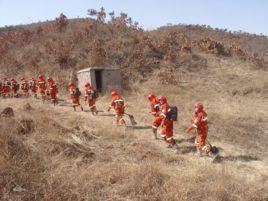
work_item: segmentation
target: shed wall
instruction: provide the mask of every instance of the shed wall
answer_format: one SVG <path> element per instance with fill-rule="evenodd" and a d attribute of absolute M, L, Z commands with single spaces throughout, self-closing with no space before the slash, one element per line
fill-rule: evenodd
<path fill-rule="evenodd" d="M 93 79 L 90 79 L 91 73 L 90 75 L 90 71 L 85 71 L 87 72 L 82 72 L 77 74 L 78 82 L 78 86 L 81 91 L 83 91 L 85 83 L 88 82 L 90 82 L 91 85 L 91 80 Z"/>
<path fill-rule="evenodd" d="M 78 86 L 83 92 L 85 83 L 88 82 L 90 83 L 92 87 L 96 89 L 96 85 L 95 70 L 101 70 L 102 72 L 102 91 L 113 90 L 117 90 L 119 91 L 123 88 L 121 87 L 122 81 L 121 75 L 119 69 L 95 69 L 93 68 L 91 69 L 79 71 L 77 74 L 78 82 Z"/>
<path fill-rule="evenodd" d="M 103 91 L 105 91 L 111 89 L 121 90 L 121 84 L 122 80 L 121 79 L 121 75 L 119 70 L 104 70 L 102 73 L 102 81 Z"/>

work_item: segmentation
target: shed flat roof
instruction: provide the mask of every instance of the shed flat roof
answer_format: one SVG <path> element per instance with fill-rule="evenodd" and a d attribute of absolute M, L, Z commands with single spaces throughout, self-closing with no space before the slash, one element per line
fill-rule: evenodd
<path fill-rule="evenodd" d="M 88 67 L 90 68 L 86 68 L 78 71 L 77 73 L 87 72 L 91 70 L 120 70 L 120 68 L 116 68 L 106 67 Z"/>

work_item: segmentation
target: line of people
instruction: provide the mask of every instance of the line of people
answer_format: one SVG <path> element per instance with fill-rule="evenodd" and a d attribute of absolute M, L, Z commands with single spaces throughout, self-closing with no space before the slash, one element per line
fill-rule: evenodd
<path fill-rule="evenodd" d="M 58 88 L 56 84 L 53 79 L 49 76 L 46 80 L 40 73 L 37 80 L 33 77 L 27 80 L 26 78 L 22 77 L 21 77 L 19 82 L 18 82 L 13 78 L 9 80 L 10 79 L 4 78 L 0 83 L 0 96 L 3 98 L 18 98 L 19 96 L 24 97 L 28 97 L 32 95 L 35 98 L 37 98 L 37 94 L 39 90 L 39 92 L 42 100 L 44 103 L 48 96 L 50 96 L 50 100 L 55 106 L 58 102 L 57 96 L 58 92 Z M 21 93 L 18 92 L 21 91 Z"/>
<path fill-rule="evenodd" d="M 89 113 L 90 111 L 93 115 L 97 115 L 98 113 L 96 106 L 96 100 L 98 97 L 98 92 L 94 89 L 91 86 L 89 82 L 87 82 L 84 87 L 85 87 L 85 96 L 84 100 L 88 106 L 89 108 Z M 80 107 L 81 109 L 81 111 L 83 111 L 83 107 L 80 103 L 80 97 L 82 93 L 81 92 L 79 88 L 75 86 L 76 85 L 72 82 L 71 81 L 68 85 L 69 87 L 69 91 L 70 97 L 74 111 L 76 111 L 76 107 Z"/>
<path fill-rule="evenodd" d="M 113 108 L 115 112 L 116 121 L 117 125 L 125 125 L 126 127 L 126 123 L 123 117 L 125 112 L 125 103 L 124 101 L 118 93 L 112 90 L 111 95 L 112 100 L 107 110 L 109 113 L 112 107 Z M 85 87 L 85 97 L 84 101 L 85 101 L 89 108 L 89 112 L 90 112 L 94 115 L 98 115 L 98 111 L 96 107 L 96 101 L 99 95 L 98 94 L 97 90 L 93 89 L 90 84 L 91 83 L 87 82 L 84 87 Z M 70 98 L 72 102 L 72 106 L 74 110 L 75 111 L 76 111 L 76 107 L 80 107 L 82 112 L 83 111 L 83 107 L 80 103 L 80 97 L 82 93 L 81 92 L 79 88 L 75 86 L 76 85 L 72 82 L 68 83 L 69 89 Z"/>
<path fill-rule="evenodd" d="M 10 79 L 4 78 L 0 84 L 0 94 L 2 98 L 13 97 L 15 98 L 19 97 L 19 89 L 22 93 L 21 96 L 28 97 L 31 95 L 37 99 L 38 90 L 43 103 L 50 95 L 50 100 L 55 106 L 58 102 L 57 96 L 58 92 L 57 85 L 51 77 L 45 78 L 39 73 L 37 81 L 33 76 L 28 80 L 21 76 L 19 84 L 15 79 Z M 150 103 L 150 113 L 153 115 L 152 130 L 155 139 L 158 139 L 157 133 L 158 127 L 163 126 L 160 135 L 161 139 L 167 142 L 169 148 L 174 148 L 179 149 L 173 137 L 173 122 L 178 120 L 178 111 L 176 106 L 170 106 L 165 96 L 160 96 L 158 97 L 153 93 L 148 94 L 148 99 Z M 208 126 L 207 115 L 202 104 L 197 102 L 194 107 L 194 112 L 192 116 L 193 123 L 184 131 L 189 132 L 195 129 L 197 134 L 195 142 L 198 156 L 204 155 L 215 156 L 211 145 L 207 141 Z M 126 121 L 124 120 L 125 108 L 125 103 L 121 96 L 116 92 L 112 90 L 111 95 L 112 100 L 107 110 L 109 113 L 112 107 L 115 112 L 115 116 L 117 125 L 122 125 L 126 126 Z M 89 108 L 89 110 L 93 115 L 97 115 L 98 111 L 96 107 L 96 101 L 98 97 L 98 92 L 91 87 L 90 83 L 87 82 L 84 86 L 85 95 L 84 100 Z M 74 111 L 76 111 L 77 106 L 83 111 L 83 107 L 80 103 L 80 97 L 82 94 L 78 87 L 75 86 L 75 83 L 71 82 L 68 84 L 70 97 Z"/>
<path fill-rule="evenodd" d="M 162 124 L 161 138 L 168 143 L 168 147 L 177 147 L 176 143 L 173 137 L 173 122 L 177 120 L 177 110 L 170 106 L 167 101 L 166 97 L 162 96 L 157 97 L 154 93 L 148 94 L 148 99 L 150 103 L 151 109 L 150 113 L 153 115 L 152 129 L 155 139 L 157 139 L 157 130 Z M 207 141 L 208 127 L 208 118 L 203 106 L 200 102 L 196 102 L 194 106 L 194 111 L 192 117 L 193 123 L 188 126 L 185 130 L 187 133 L 196 130 L 196 134 L 195 144 L 197 152 L 196 153 L 197 156 L 201 156 L 203 155 L 210 156 L 214 158 L 218 156 L 218 150 L 214 147 Z"/>

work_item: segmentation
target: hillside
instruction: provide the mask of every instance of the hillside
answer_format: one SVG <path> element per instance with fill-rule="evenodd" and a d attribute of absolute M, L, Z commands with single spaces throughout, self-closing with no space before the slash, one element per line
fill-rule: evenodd
<path fill-rule="evenodd" d="M 28 99 L 0 99 L 0 111 L 9 106 L 14 109 L 15 117 L 0 117 L 0 199 L 6 200 L 175 200 L 258 200 L 268 200 L 268 193 L 268 112 L 268 67 L 265 53 L 268 49 L 267 37 L 240 33 L 234 33 L 197 26 L 183 25 L 164 27 L 151 31 L 144 31 L 124 14 L 111 20 L 75 19 L 69 20 L 62 16 L 55 21 L 0 30 L 0 76 L 30 76 L 39 72 L 53 76 L 61 87 L 61 99 L 65 100 L 55 107 L 47 103 L 43 105 L 40 100 Z M 123 96 L 127 104 L 127 111 L 135 116 L 138 123 L 137 127 L 125 129 L 114 126 L 114 117 L 106 112 L 101 112 L 96 117 L 86 112 L 73 112 L 65 89 L 68 82 L 76 79 L 75 71 L 90 66 L 119 66 L 125 82 Z M 151 91 L 160 94 L 166 95 L 170 104 L 179 106 L 179 120 L 175 125 L 174 135 L 179 147 L 179 153 L 166 147 L 165 143 L 153 138 L 151 128 L 152 117 L 148 114 L 149 106 L 146 96 Z M 205 157 L 199 158 L 194 155 L 194 133 L 188 134 L 183 131 L 188 126 L 195 101 L 202 101 L 209 116 L 209 141 L 220 149 L 221 159 L 218 163 L 211 163 L 210 159 Z M 97 103 L 97 108 L 101 111 L 106 110 L 110 100 L 108 94 L 102 94 Z"/>
<path fill-rule="evenodd" d="M 43 72 L 57 76 L 60 71 L 61 76 L 58 78 L 58 82 L 67 84 L 68 80 L 61 80 L 61 77 L 68 77 L 72 79 L 71 71 L 75 71 L 89 66 L 114 66 L 121 67 L 125 80 L 141 80 L 145 79 L 156 69 L 163 67 L 186 69 L 189 67 L 196 67 L 201 68 L 206 66 L 206 57 L 199 53 L 205 53 L 217 55 L 219 57 L 236 57 L 254 64 L 255 68 L 267 69 L 267 59 L 266 55 L 268 48 L 268 40 L 266 37 L 247 34 L 233 34 L 218 30 L 218 31 L 198 26 L 191 26 L 181 25 L 169 27 L 164 27 L 151 31 L 144 31 L 129 17 L 125 14 L 121 14 L 119 17 L 113 16 L 110 21 L 102 19 L 99 20 L 89 19 L 77 19 L 69 20 L 63 15 L 58 18 L 54 21 L 37 24 L 7 28 L 0 31 L 0 74 L 11 76 L 15 74 L 30 76 L 31 73 Z"/>

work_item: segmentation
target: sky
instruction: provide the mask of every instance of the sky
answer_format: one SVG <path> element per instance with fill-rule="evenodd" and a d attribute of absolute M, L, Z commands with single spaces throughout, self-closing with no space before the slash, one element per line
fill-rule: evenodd
<path fill-rule="evenodd" d="M 226 28 L 229 30 L 236 31 L 240 30 L 251 33 L 262 34 L 268 36 L 268 0 L 0 0 L 0 27 L 7 25 L 29 24 L 30 23 L 55 19 L 60 13 L 64 13 L 68 18 L 87 17 L 87 9 L 99 9 L 103 6 L 107 12 L 115 11 L 115 15 L 121 12 L 127 13 L 133 20 L 138 21 L 141 26 L 146 30 L 150 30 L 162 26 L 169 24 L 167 23 L 176 24 L 182 23 L 185 24 L 192 24 L 209 25 L 214 28 Z"/>

